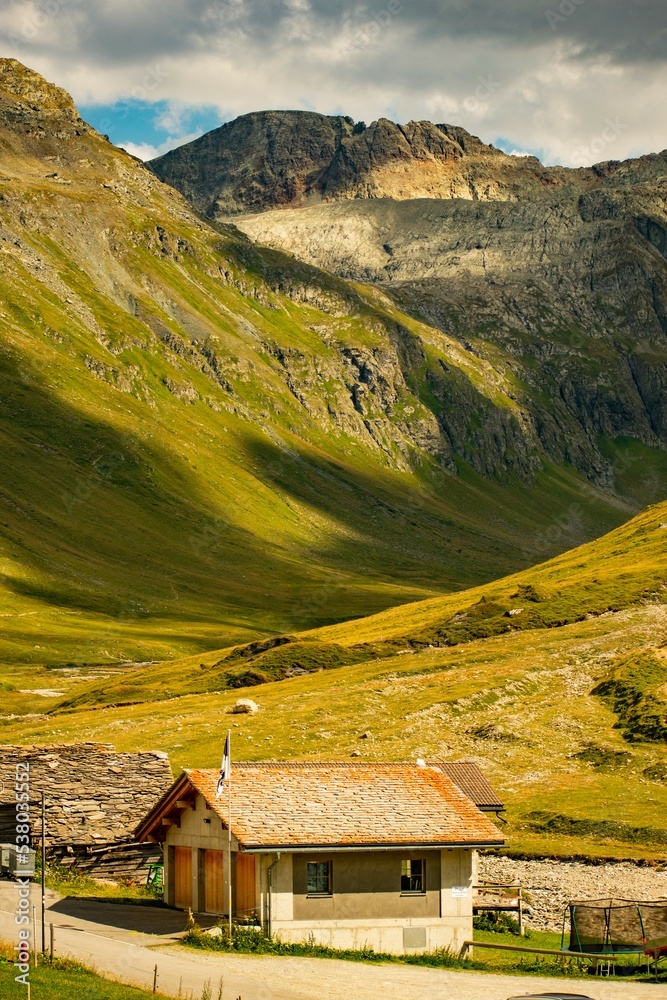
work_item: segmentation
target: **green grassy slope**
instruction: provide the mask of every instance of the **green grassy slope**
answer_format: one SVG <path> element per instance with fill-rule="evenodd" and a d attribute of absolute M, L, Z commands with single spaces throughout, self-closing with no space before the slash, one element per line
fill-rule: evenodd
<path fill-rule="evenodd" d="M 227 727 L 232 727 L 235 759 L 405 759 L 446 757 L 477 760 L 507 802 L 509 848 L 520 853 L 663 858 L 667 840 L 667 503 L 651 508 L 619 530 L 545 564 L 476 590 L 398 608 L 366 619 L 307 632 L 264 653 L 249 647 L 248 663 L 271 652 L 284 656 L 280 668 L 336 651 L 342 662 L 351 648 L 365 643 L 366 658 L 335 668 L 304 673 L 246 688 L 225 688 L 230 670 L 221 651 L 141 670 L 119 670 L 99 684 L 61 670 L 35 671 L 34 686 L 57 685 L 64 695 L 35 699 L 16 691 L 5 694 L 16 717 L 2 719 L 3 741 L 43 742 L 80 739 L 107 740 L 124 749 L 156 747 L 169 752 L 174 766 L 217 766 Z M 500 618 L 503 628 L 490 627 L 495 620 L 470 614 L 484 595 L 486 605 L 525 609 L 521 614 Z M 228 714 L 239 695 L 255 698 L 261 710 L 251 717 Z M 519 627 L 523 613 L 543 615 Z M 127 699 L 136 703 L 113 707 L 107 703 Z M 455 618 L 458 635 L 446 635 Z"/>
<path fill-rule="evenodd" d="M 61 703 L 64 708 L 160 699 L 179 694 L 256 685 L 306 671 L 312 672 L 440 647 L 458 647 L 476 640 L 551 630 L 557 633 L 563 626 L 653 602 L 661 606 L 667 601 L 667 503 L 652 507 L 613 532 L 541 565 L 467 591 L 398 607 L 368 617 L 308 631 L 276 637 L 131 672 L 121 672 L 115 681 L 92 682 Z"/>
<path fill-rule="evenodd" d="M 373 411 L 365 421 L 337 408 L 343 391 L 341 359 L 361 349 L 385 353 L 393 337 L 420 337 L 426 328 L 401 314 L 377 292 L 348 284 L 275 252 L 255 247 L 232 228 L 213 229 L 133 159 L 84 126 L 62 96 L 27 74 L 28 101 L 0 85 L 0 468 L 0 663 L 99 665 L 156 660 L 371 614 L 393 605 L 468 587 L 527 565 L 614 526 L 629 516 L 641 498 L 621 499 L 590 486 L 570 470 L 544 465 L 533 481 L 481 477 L 462 461 L 456 474 L 418 441 L 427 414 L 419 385 L 397 387 L 390 414 Z M 483 363 L 437 333 L 439 349 L 456 375 L 500 406 L 512 405 Z M 15 83 L 27 73 L 6 61 Z M 305 369 L 297 382 L 287 360 Z"/>

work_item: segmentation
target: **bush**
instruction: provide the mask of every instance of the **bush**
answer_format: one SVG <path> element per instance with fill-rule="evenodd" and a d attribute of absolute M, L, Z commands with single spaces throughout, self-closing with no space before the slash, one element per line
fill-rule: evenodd
<path fill-rule="evenodd" d="M 518 920 L 503 911 L 485 911 L 473 918 L 473 928 L 476 930 L 499 933 L 509 933 L 519 937 L 520 931 Z M 525 936 L 529 938 L 530 934 L 526 929 Z"/>

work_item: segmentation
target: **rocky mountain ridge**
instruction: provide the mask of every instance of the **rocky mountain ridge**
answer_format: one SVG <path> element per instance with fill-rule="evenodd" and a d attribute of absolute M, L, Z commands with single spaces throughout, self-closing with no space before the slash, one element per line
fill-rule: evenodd
<path fill-rule="evenodd" d="M 159 178 L 177 188 L 203 214 L 214 219 L 275 209 L 300 208 L 329 202 L 383 198 L 398 200 L 426 198 L 519 202 L 556 193 L 580 194 L 610 185 L 630 185 L 664 176 L 666 153 L 625 161 L 607 161 L 588 168 L 545 167 L 535 156 L 511 156 L 473 136 L 462 127 L 416 120 L 403 125 L 382 118 L 368 126 L 344 116 L 329 116 L 307 111 L 264 111 L 243 115 L 149 162 L 149 166 Z"/>
<path fill-rule="evenodd" d="M 529 477 L 545 455 L 557 464 L 568 463 L 606 489 L 621 488 L 608 442 L 632 440 L 662 452 L 667 443 L 667 152 L 621 163 L 613 161 L 580 170 L 543 166 L 533 157 L 510 157 L 454 126 L 419 122 L 401 126 L 382 120 L 365 129 L 346 118 L 329 118 L 309 112 L 264 112 L 235 120 L 150 164 L 153 170 L 191 199 L 198 209 L 213 218 L 228 216 L 250 237 L 345 278 L 375 285 L 403 311 L 443 333 L 483 366 L 502 403 L 489 405 L 426 360 L 427 350 L 413 349 L 407 368 L 428 371 L 426 381 L 452 450 L 484 475 L 501 475 L 508 470 Z"/>

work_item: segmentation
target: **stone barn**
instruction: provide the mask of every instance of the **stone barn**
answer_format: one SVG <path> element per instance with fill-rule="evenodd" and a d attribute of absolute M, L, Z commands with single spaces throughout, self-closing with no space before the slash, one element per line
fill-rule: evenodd
<path fill-rule="evenodd" d="M 41 844 L 40 800 L 42 791 L 46 793 L 46 849 L 49 860 L 75 866 L 80 870 L 95 877 L 145 881 L 149 863 L 162 861 L 162 852 L 154 846 L 138 843 L 132 834 L 138 822 L 172 785 L 173 777 L 167 755 L 157 751 L 119 753 L 111 744 L 83 743 L 79 744 L 32 746 L 0 746 L 0 843 L 15 843 L 15 781 L 19 764 L 22 780 L 29 776 L 31 803 L 31 838 L 33 847 L 39 848 Z"/>

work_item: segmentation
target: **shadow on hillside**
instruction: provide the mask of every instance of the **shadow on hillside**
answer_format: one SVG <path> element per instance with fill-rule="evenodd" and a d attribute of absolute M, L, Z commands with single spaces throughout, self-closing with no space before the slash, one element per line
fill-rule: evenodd
<path fill-rule="evenodd" d="M 6 351 L 0 355 L 3 404 L 0 413 L 0 467 L 3 471 L 0 526 L 25 575 L 3 578 L 8 589 L 57 609 L 103 615 L 110 642 L 118 637 L 118 623 L 163 643 L 169 634 L 204 649 L 211 648 L 210 625 L 263 632 L 292 631 L 368 614 L 432 593 L 482 583 L 545 558 L 553 551 L 531 551 L 526 541 L 537 529 L 547 493 L 532 486 L 501 486 L 469 476 L 434 475 L 434 486 L 418 492 L 404 476 L 376 469 L 370 472 L 334 461 L 304 444 L 287 454 L 267 439 L 246 434 L 245 446 L 258 478 L 274 492 L 276 508 L 291 496 L 341 529 L 332 536 L 317 517 L 299 541 L 270 543 L 237 524 L 223 507 L 213 509 L 195 473 L 167 452 L 68 403 L 46 386 L 38 368 Z M 607 527 L 601 518 L 583 537 L 592 537 Z M 553 496 L 546 516 L 553 517 L 559 501 Z M 106 631 L 90 640 L 96 647 L 108 637 Z"/>
<path fill-rule="evenodd" d="M 273 442 L 254 439 L 246 442 L 259 476 L 272 488 L 276 488 L 341 525 L 342 530 L 334 546 L 328 537 L 315 554 L 328 565 L 349 566 L 362 563 L 367 579 L 388 581 L 399 576 L 421 586 L 448 592 L 484 583 L 536 564 L 620 525 L 628 515 L 594 496 L 573 473 L 567 483 L 562 474 L 545 474 L 532 483 L 512 481 L 503 484 L 483 479 L 468 468 L 458 476 L 445 474 L 429 488 L 410 490 L 397 475 L 377 469 L 371 475 L 306 448 L 283 452 Z"/>
<path fill-rule="evenodd" d="M 50 390 L 37 366 L 5 349 L 0 355 L 0 467 L 4 471 L 0 494 L 0 530 L 24 573 L 4 576 L 3 585 L 16 594 L 42 602 L 44 607 L 104 616 L 104 631 L 94 642 L 117 636 L 116 626 L 141 629 L 144 639 L 163 640 L 172 622 L 180 640 L 211 648 L 210 625 L 267 632 L 310 626 L 356 616 L 423 595 L 411 577 L 427 578 L 429 587 L 444 587 L 451 577 L 442 552 L 447 543 L 446 519 L 431 511 L 427 516 L 410 502 L 410 486 L 392 497 L 379 476 L 353 474 L 334 464 L 305 458 L 295 472 L 295 483 L 275 480 L 285 494 L 300 491 L 313 508 L 321 502 L 354 541 L 353 545 L 329 537 L 314 557 L 308 536 L 299 544 L 270 543 L 239 525 L 222 506 L 213 509 L 196 474 L 167 451 L 117 428 Z M 271 486 L 273 479 L 264 467 L 284 456 L 267 441 L 261 450 L 260 479 Z M 336 600 L 310 599 L 311 590 L 334 587 Z M 436 556 L 425 540 L 435 536 L 440 550 Z M 68 397 L 80 399 L 80 388 L 73 382 Z M 198 622 L 208 627 L 208 634 L 198 633 Z M 322 537 L 316 526 L 310 537 Z"/>
<path fill-rule="evenodd" d="M 197 639 L 197 623 L 253 628 L 252 611 L 269 607 L 279 629 L 288 625 L 296 593 L 326 578 L 326 570 L 282 551 L 239 525 L 222 506 L 213 509 L 195 473 L 169 453 L 97 419 L 53 393 L 27 358 L 5 351 L 0 354 L 0 467 L 3 473 L 0 491 L 0 530 L 25 574 L 4 576 L 3 584 L 15 593 L 56 608 L 103 615 L 112 631 L 115 621 L 161 633 L 161 623 L 186 623 L 182 639 Z M 201 640 L 201 649 L 210 647 L 210 635 Z M 386 606 L 390 601 L 379 596 L 376 603 Z"/>

